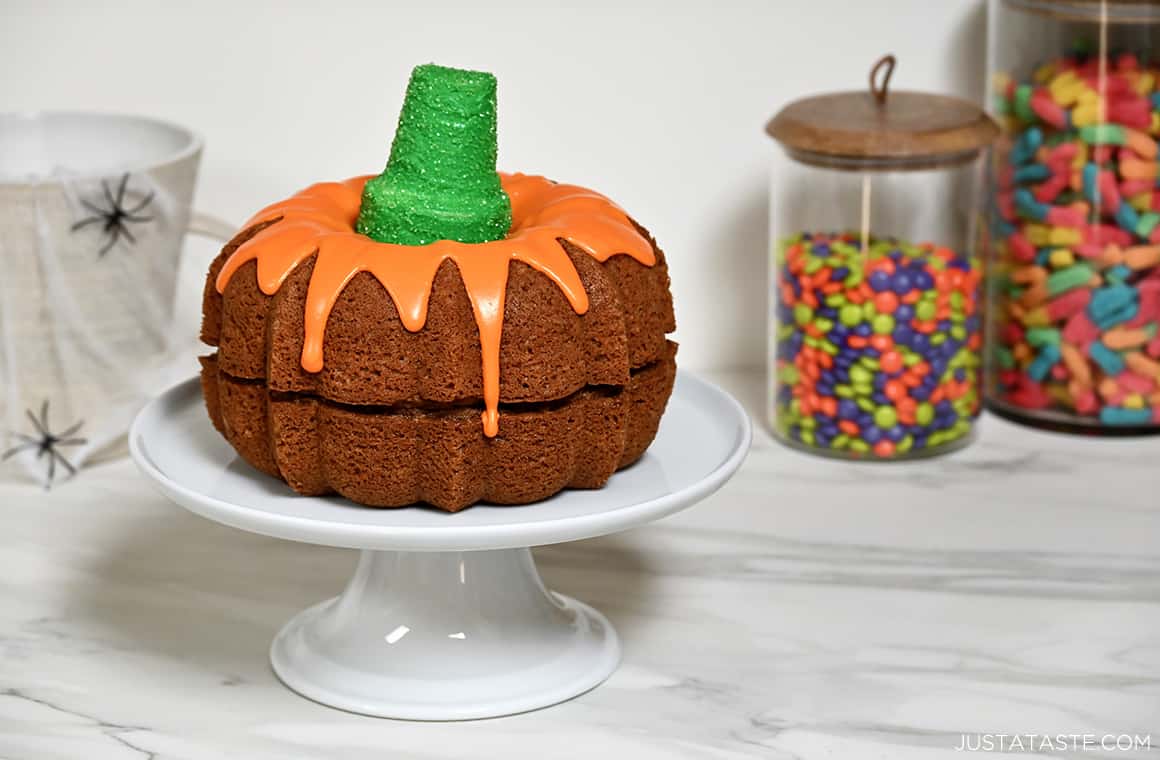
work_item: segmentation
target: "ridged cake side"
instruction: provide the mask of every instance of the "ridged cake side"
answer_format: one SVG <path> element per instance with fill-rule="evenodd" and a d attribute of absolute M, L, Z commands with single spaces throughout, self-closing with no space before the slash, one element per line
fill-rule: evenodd
<path fill-rule="evenodd" d="M 368 506 L 393 507 L 425 502 L 453 512 L 482 500 L 498 504 L 523 504 L 547 498 L 566 487 L 591 488 L 601 487 L 613 472 L 638 460 L 655 436 L 675 378 L 676 345 L 666 341 L 657 360 L 632 372 L 622 387 L 587 387 L 552 403 L 503 405 L 500 435 L 487 439 L 479 425 L 479 410 L 476 406 L 410 407 L 357 407 L 327 402 L 316 397 L 270 390 L 260 382 L 233 377 L 225 372 L 217 355 L 203 358 L 202 384 L 208 409 L 215 426 L 246 461 L 259 470 L 282 479 L 301 494 L 320 495 L 334 492 Z"/>
<path fill-rule="evenodd" d="M 301 365 L 306 294 L 314 262 L 312 256 L 301 264 L 273 296 L 263 294 L 257 284 L 255 263 L 242 265 L 220 295 L 213 284 L 226 258 L 261 227 L 255 226 L 234 237 L 211 266 L 203 299 L 202 341 L 218 348 L 219 367 L 233 378 L 264 381 L 273 391 L 314 395 L 344 404 L 379 405 L 476 402 L 482 397 L 482 370 L 479 334 L 472 308 L 454 263 L 445 261 L 436 274 L 425 328 L 415 333 L 404 329 L 389 293 L 367 272 L 356 275 L 340 296 L 327 322 L 322 372 L 308 373 Z M 584 284 L 590 303 L 587 313 L 578 316 L 555 284 L 520 261 L 510 265 L 500 356 L 500 398 L 502 403 L 542 402 L 565 398 L 588 386 L 624 386 L 631 370 L 660 360 L 666 349 L 666 334 L 675 328 L 667 267 L 662 253 L 643 229 L 657 253 L 657 264 L 649 268 L 627 256 L 614 256 L 602 263 L 562 240 Z"/>

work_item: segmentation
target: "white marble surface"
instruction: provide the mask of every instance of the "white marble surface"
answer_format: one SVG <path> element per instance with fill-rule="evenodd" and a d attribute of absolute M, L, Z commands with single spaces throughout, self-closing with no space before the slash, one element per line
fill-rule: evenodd
<path fill-rule="evenodd" d="M 346 714 L 310 703 L 278 685 L 265 659 L 271 637 L 293 613 L 340 590 L 352 568 L 355 553 L 284 542 L 232 530 L 189 515 L 153 493 L 126 460 L 95 466 L 48 494 L 28 486 L 0 485 L 0 758 L 164 759 L 590 757 L 675 758 L 951 758 L 964 734 L 1151 734 L 1151 750 L 1041 753 L 1061 757 L 1160 757 L 1160 440 L 1082 440 L 1030 431 L 987 417 L 979 443 L 945 458 L 912 464 L 854 465 L 807 457 L 775 445 L 762 430 L 741 473 L 716 496 L 677 517 L 620 535 L 536 550 L 548 584 L 605 611 L 623 636 L 624 664 L 608 683 L 568 704 L 512 718 L 461 724 L 403 723 Z M 756 411 L 762 390 L 756 374 L 713 376 Z"/>

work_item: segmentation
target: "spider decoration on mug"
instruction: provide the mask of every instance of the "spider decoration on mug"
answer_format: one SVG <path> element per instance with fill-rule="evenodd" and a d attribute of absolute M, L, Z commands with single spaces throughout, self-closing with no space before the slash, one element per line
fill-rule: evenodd
<path fill-rule="evenodd" d="M 45 489 L 50 489 L 54 482 L 58 463 L 65 468 L 70 477 L 76 474 L 77 468 L 60 453 L 60 447 L 82 445 L 88 441 L 84 438 L 74 437 L 84 424 L 83 420 L 75 423 L 60 433 L 52 433 L 49 421 L 49 403 L 46 399 L 41 406 L 39 417 L 30 409 L 26 410 L 26 415 L 35 430 L 34 434 L 10 433 L 19 443 L 1 454 L 0 461 L 5 461 L 21 452 L 36 449 L 36 460 L 47 458 Z"/>
<path fill-rule="evenodd" d="M 136 239 L 130 228 L 131 224 L 140 224 L 152 221 L 153 217 L 140 215 L 154 199 L 154 193 L 150 192 L 142 197 L 132 206 L 127 205 L 127 188 L 130 177 L 128 172 L 120 177 L 115 193 L 107 180 L 102 179 L 101 184 L 103 197 L 94 202 L 80 198 L 80 204 L 93 214 L 72 225 L 71 230 L 75 232 L 90 225 L 99 224 L 105 240 L 98 253 L 98 258 L 103 258 L 122 237 L 131 244 L 136 244 Z"/>

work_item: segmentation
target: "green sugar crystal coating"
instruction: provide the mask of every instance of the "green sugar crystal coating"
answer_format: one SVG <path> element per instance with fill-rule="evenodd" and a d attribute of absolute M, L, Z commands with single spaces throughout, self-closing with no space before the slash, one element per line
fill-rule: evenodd
<path fill-rule="evenodd" d="M 496 169 L 497 148 L 496 78 L 488 73 L 449 68 L 431 64 L 416 66 L 411 75 L 386 170 L 365 184 L 356 231 L 379 242 L 422 246 L 442 239 L 476 244 L 505 238 L 511 226 L 511 201 L 502 189 Z"/>

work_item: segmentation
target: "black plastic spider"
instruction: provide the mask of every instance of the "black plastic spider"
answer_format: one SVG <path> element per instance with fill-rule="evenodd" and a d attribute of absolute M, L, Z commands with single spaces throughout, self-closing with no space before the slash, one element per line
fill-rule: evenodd
<path fill-rule="evenodd" d="M 0 457 L 0 461 L 4 461 L 21 452 L 36 448 L 38 460 L 48 455 L 46 490 L 50 488 L 54 481 L 58 462 L 67 470 L 70 476 L 75 475 L 78 470 L 59 452 L 58 447 L 86 444 L 87 439 L 73 437 L 84 424 L 83 420 L 74 424 L 64 431 L 58 434 L 51 433 L 48 417 L 49 403 L 46 399 L 41 406 L 39 418 L 30 409 L 25 412 L 34 427 L 37 435 L 29 435 L 21 433 L 11 433 L 12 437 L 20 441 L 18 445 L 7 450 Z"/>
<path fill-rule="evenodd" d="M 128 226 L 132 223 L 143 223 L 152 221 L 153 217 L 139 215 L 154 199 L 154 192 L 147 193 L 135 206 L 129 208 L 124 205 L 127 186 L 130 175 L 126 173 L 121 176 L 115 195 L 106 180 L 101 181 L 103 196 L 107 208 L 83 199 L 79 202 L 94 214 L 72 225 L 71 230 L 75 231 L 92 224 L 100 223 L 106 239 L 97 256 L 102 257 L 123 237 L 133 244 L 137 241 Z"/>

